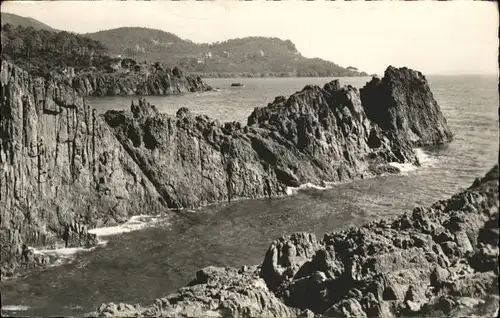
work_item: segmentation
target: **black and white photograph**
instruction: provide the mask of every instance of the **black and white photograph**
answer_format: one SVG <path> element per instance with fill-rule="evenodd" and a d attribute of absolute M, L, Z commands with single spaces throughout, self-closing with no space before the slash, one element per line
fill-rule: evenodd
<path fill-rule="evenodd" d="M 1 6 L 0 190 L 1 317 L 361 317 L 497 317 L 499 313 L 499 7 L 495 1 L 467 1 L 110 1 L 2 1 Z"/>

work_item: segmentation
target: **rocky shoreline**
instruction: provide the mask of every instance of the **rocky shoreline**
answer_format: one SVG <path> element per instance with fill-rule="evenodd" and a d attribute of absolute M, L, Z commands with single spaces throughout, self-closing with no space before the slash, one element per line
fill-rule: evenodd
<path fill-rule="evenodd" d="M 159 95 L 174 95 L 192 92 L 201 92 L 213 90 L 211 86 L 204 82 L 200 76 L 193 76 L 185 74 L 179 67 L 169 68 L 159 63 L 139 63 L 131 59 L 120 59 L 110 63 L 106 69 L 98 69 L 94 67 L 76 70 L 72 67 L 63 68 L 57 71 L 50 72 L 50 77 L 69 86 L 82 96 L 108 96 Z"/>
<path fill-rule="evenodd" d="M 283 195 L 288 187 L 296 187 L 300 184 L 347 181 L 393 171 L 390 162 L 419 164 L 412 148 L 449 142 L 453 137 L 423 75 L 411 69 L 388 67 L 382 79 L 375 78 L 360 90 L 333 81 L 322 86 L 308 86 L 287 98 L 280 96 L 266 107 L 256 108 L 249 117 L 246 126 L 236 122 L 222 124 L 205 116 L 194 116 L 184 107 L 173 117 L 162 114 L 144 99 L 132 103 L 130 111 L 109 111 L 100 117 L 81 95 L 90 94 L 86 84 L 75 91 L 72 78 L 36 78 L 3 60 L 0 80 L 2 85 L 0 163 L 0 190 L 2 278 L 7 264 L 10 272 L 47 265 L 51 260 L 32 253 L 29 247 L 75 247 L 96 245 L 96 237 L 88 232 L 91 228 L 123 222 L 133 215 L 145 213 L 155 214 L 169 208 L 180 209 L 226 200 Z M 209 267 L 199 271 L 193 281 L 176 293 L 157 300 L 150 306 L 102 304 L 95 314 L 101 316 L 270 316 L 275 317 L 308 316 L 362 317 L 375 316 L 451 316 L 476 314 L 488 316 L 498 312 L 498 165 L 484 177 L 476 180 L 471 187 L 447 200 L 440 201 L 428 208 L 420 208 L 393 219 L 374 222 L 349 230 L 330 233 L 319 239 L 308 233 L 297 233 L 280 238 L 271 244 L 261 265 L 238 269 Z"/>
<path fill-rule="evenodd" d="M 1 119 L 0 182 L 2 263 L 12 265 L 30 263 L 31 257 L 25 246 L 50 248 L 90 246 L 95 245 L 95 236 L 88 233 L 88 229 L 123 222 L 132 216 L 145 213 L 156 214 L 169 208 L 195 207 L 220 201 L 283 195 L 287 193 L 287 188 L 307 183 L 342 182 L 372 176 L 389 171 L 395 172 L 390 162 L 418 164 L 413 148 L 419 145 L 439 144 L 451 141 L 452 135 L 423 75 L 410 69 L 389 67 L 383 78 L 359 91 L 351 86 L 340 87 L 338 80 L 327 83 L 324 87 L 308 86 L 287 98 L 280 96 L 266 107 L 255 109 L 244 126 L 236 122 L 222 124 L 205 116 L 194 116 L 185 108 L 181 108 L 174 118 L 161 113 L 143 99 L 133 104 L 129 112 L 109 111 L 100 117 L 73 86 L 74 76 L 41 78 L 33 76 L 7 61 L 2 61 L 1 81 L 2 87 Z M 379 105 L 367 101 L 374 93 L 385 97 Z M 379 107 L 387 116 L 385 123 L 370 110 Z M 87 85 L 81 85 L 83 94 L 90 94 Z"/>
<path fill-rule="evenodd" d="M 416 317 L 497 316 L 499 296 L 498 266 L 499 169 L 497 164 L 482 178 L 477 180 L 467 189 L 446 200 L 438 201 L 430 207 L 420 207 L 395 218 L 372 222 L 360 227 L 326 234 L 321 240 L 308 233 L 297 233 L 279 238 L 271 244 L 261 265 L 238 269 L 210 267 L 197 271 L 195 279 L 175 293 L 159 299 L 149 306 L 110 303 L 101 305 L 94 314 L 100 317 L 268 317 L 390 317 L 397 316 Z"/>
<path fill-rule="evenodd" d="M 175 117 L 159 113 L 155 106 L 142 99 L 132 105 L 130 111 L 107 111 L 103 117 L 113 130 L 117 139 L 149 178 L 170 208 L 195 207 L 213 202 L 270 196 L 285 195 L 288 187 L 296 187 L 306 183 L 322 184 L 326 182 L 343 182 L 372 176 L 395 169 L 388 164 L 392 162 L 419 164 L 413 149 L 418 146 L 446 143 L 452 139 L 452 135 L 423 75 L 416 71 L 389 67 L 380 85 L 373 88 L 372 81 L 360 91 L 350 86 L 342 87 L 336 79 L 322 87 L 310 85 L 287 98 L 280 96 L 266 107 L 256 108 L 248 118 L 246 127 L 237 122 L 222 124 L 206 116 L 193 116 L 187 108 L 180 108 Z M 367 102 L 361 103 L 374 90 L 379 94 L 389 97 L 376 106 Z M 384 114 L 387 122 L 377 122 L 379 113 Z M 381 110 L 366 113 L 367 106 Z M 197 187 L 192 186 L 193 182 L 199 183 Z"/>
<path fill-rule="evenodd" d="M 200 92 L 213 90 L 212 88 L 202 80 L 200 76 L 192 76 L 184 74 L 179 68 L 175 67 L 171 69 L 164 66 L 159 63 L 155 63 L 150 65 L 144 64 L 137 64 L 134 60 L 126 59 L 115 64 L 112 72 L 106 72 L 81 71 L 74 75 L 71 71 L 67 72 L 72 88 L 76 90 L 81 96 L 112 96 L 123 95 L 127 96 L 134 95 L 173 95 L 191 92 Z"/>

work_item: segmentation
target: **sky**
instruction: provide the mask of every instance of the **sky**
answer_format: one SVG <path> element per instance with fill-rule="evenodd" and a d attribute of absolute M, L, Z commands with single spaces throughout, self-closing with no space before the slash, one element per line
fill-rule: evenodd
<path fill-rule="evenodd" d="M 498 74 L 498 10 L 495 3 L 471 1 L 366 2 L 294 1 L 219 1 L 152 1 L 146 2 L 124 1 L 7 1 L 2 3 L 2 11 L 34 18 L 57 29 L 83 33 L 127 26 L 140 26 L 164 30 L 195 42 L 211 42 L 246 36 L 270 36 L 292 40 L 305 57 L 318 57 L 332 61 L 344 67 L 353 66 L 369 73 L 382 74 L 387 65 L 411 67 L 428 74 Z"/>

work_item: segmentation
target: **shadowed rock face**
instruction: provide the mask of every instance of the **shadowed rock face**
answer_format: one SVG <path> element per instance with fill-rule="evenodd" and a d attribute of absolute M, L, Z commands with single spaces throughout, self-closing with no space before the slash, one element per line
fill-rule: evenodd
<path fill-rule="evenodd" d="M 2 60 L 1 78 L 0 135 L 0 207 L 1 219 L 0 238 L 2 263 L 30 254 L 21 246 L 82 246 L 95 244 L 95 238 L 87 233 L 88 228 L 128 219 L 132 214 L 158 211 L 161 206 L 160 197 L 149 180 L 116 139 L 109 127 L 96 113 L 73 89 L 62 83 L 31 77 L 24 71 Z"/>
<path fill-rule="evenodd" d="M 362 104 L 360 94 L 355 87 L 340 87 L 338 80 L 327 83 L 322 89 L 318 86 L 309 86 L 287 98 L 280 96 L 266 107 L 255 109 L 248 119 L 248 125 L 244 127 L 237 123 L 227 123 L 223 125 L 205 116 L 194 116 L 186 109 L 180 109 L 174 118 L 160 113 L 144 99 L 132 105 L 132 112 L 108 111 L 103 117 L 113 129 L 118 139 L 145 172 L 169 206 L 173 208 L 197 206 L 215 201 L 281 195 L 286 193 L 288 187 L 296 187 L 304 183 L 341 182 L 390 171 L 389 162 L 419 164 L 412 147 L 421 144 L 414 142 L 409 124 L 413 120 L 418 121 L 413 125 L 429 136 L 427 144 L 443 143 L 443 139 L 434 133 L 448 127 L 425 81 L 416 71 L 389 68 L 383 81 L 390 83 L 397 82 L 398 86 L 366 88 L 386 107 L 392 107 L 390 113 L 385 114 L 390 123 L 392 117 L 406 118 L 405 125 L 396 130 L 380 121 L 372 122 L 365 112 L 365 108 L 372 112 L 372 101 Z M 384 99 L 378 97 L 388 92 L 398 97 L 387 106 Z M 434 114 L 439 118 L 431 120 L 426 117 Z M 399 95 L 411 95 L 413 99 L 404 98 Z M 412 86 L 417 77 L 419 86 Z"/>
<path fill-rule="evenodd" d="M 69 81 L 74 89 L 80 94 L 84 96 L 104 96 L 127 95 L 168 95 L 179 94 L 188 92 L 207 91 L 213 89 L 199 77 L 186 76 L 179 68 L 169 69 L 157 63 L 146 68 L 142 67 L 137 70 L 126 68 L 123 73 L 116 72 L 108 73 L 90 72 L 69 76 Z"/>
<path fill-rule="evenodd" d="M 497 164 L 484 178 L 476 180 L 472 186 L 446 200 L 442 200 L 427 208 L 419 208 L 395 218 L 369 223 L 360 227 L 326 234 L 322 240 L 318 240 L 313 233 L 297 233 L 282 237 L 271 244 L 261 266 L 241 269 L 209 267 L 198 272 L 195 280 L 177 292 L 157 300 L 154 305 L 134 308 L 128 305 L 102 304 L 97 311 L 98 316 L 158 316 L 163 317 L 182 316 L 273 317 L 302 316 L 335 317 L 452 316 L 495 316 L 498 311 L 498 266 L 499 169 Z"/>
<path fill-rule="evenodd" d="M 370 120 L 384 129 L 411 141 L 415 147 L 441 144 L 451 141 L 452 134 L 447 125 L 446 120 L 433 96 L 426 79 L 422 73 L 406 68 L 397 68 L 390 66 L 386 69 L 383 79 L 373 78 L 361 91 L 361 99 L 367 115 Z"/>

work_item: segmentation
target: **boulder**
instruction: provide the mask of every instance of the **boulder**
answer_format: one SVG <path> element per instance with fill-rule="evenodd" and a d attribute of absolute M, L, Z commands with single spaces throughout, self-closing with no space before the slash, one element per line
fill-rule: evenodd
<path fill-rule="evenodd" d="M 314 234 L 304 233 L 295 233 L 290 236 L 284 236 L 272 243 L 265 256 L 261 272 L 261 275 L 266 281 L 271 290 L 275 290 L 282 282 L 294 278 L 301 267 L 312 259 L 320 247 Z"/>

